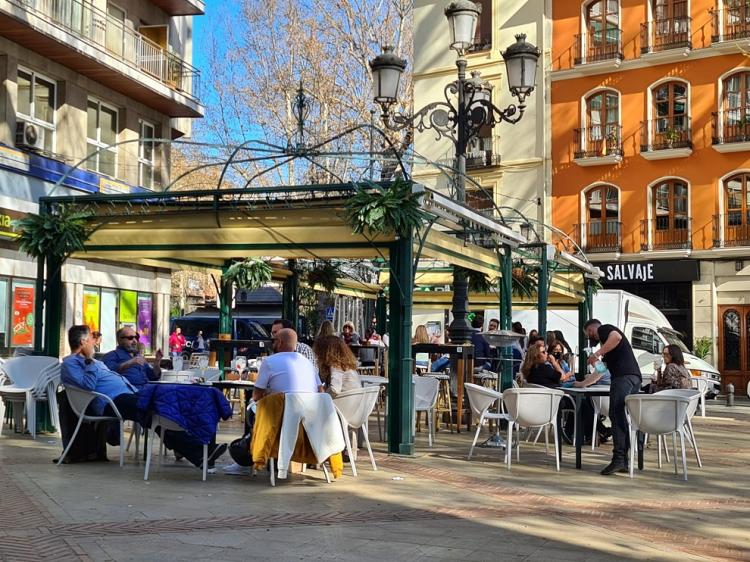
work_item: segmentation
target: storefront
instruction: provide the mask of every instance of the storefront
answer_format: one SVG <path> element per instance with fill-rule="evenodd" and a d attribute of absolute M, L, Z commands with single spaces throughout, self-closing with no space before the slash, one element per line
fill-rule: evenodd
<path fill-rule="evenodd" d="M 700 278 L 699 260 L 682 259 L 680 260 L 654 260 L 600 263 L 596 264 L 605 272 L 601 282 L 605 289 L 616 289 L 623 290 L 647 299 L 665 315 L 675 330 L 681 332 L 688 347 L 692 347 L 693 339 L 693 291 L 692 284 Z"/>
<path fill-rule="evenodd" d="M 82 307 L 83 322 L 93 331 L 98 331 L 102 333 L 100 351 L 110 350 L 116 347 L 116 331 L 120 328 L 126 326 L 134 327 L 139 336 L 139 342 L 145 353 L 153 352 L 154 302 L 153 294 L 134 291 L 85 286 L 83 290 Z"/>

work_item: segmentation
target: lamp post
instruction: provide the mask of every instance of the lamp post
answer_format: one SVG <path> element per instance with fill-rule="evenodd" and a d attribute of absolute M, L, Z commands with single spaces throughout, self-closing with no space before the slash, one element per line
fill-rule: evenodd
<path fill-rule="evenodd" d="M 524 34 L 516 35 L 516 42 L 501 53 L 505 62 L 509 91 L 519 102 L 501 110 L 492 104 L 492 86 L 481 78 L 480 72 L 473 72 L 471 79 L 466 76 L 467 62 L 466 55 L 473 43 L 481 6 L 467 0 L 454 0 L 444 8 L 450 31 L 450 49 L 456 51 L 457 80 L 447 84 L 444 90 L 445 101 L 438 101 L 429 104 L 409 116 L 392 110 L 397 100 L 400 79 L 408 63 L 396 55 L 391 46 L 385 46 L 382 53 L 370 61 L 374 88 L 374 99 L 381 107 L 383 124 L 388 129 L 396 131 L 411 127 L 420 132 L 433 129 L 440 137 L 449 139 L 454 145 L 456 158 L 455 177 L 456 198 L 460 202 L 465 203 L 466 154 L 468 143 L 476 137 L 482 127 L 495 125 L 504 121 L 515 125 L 524 115 L 526 98 L 535 89 L 536 69 L 540 51 L 534 46 L 526 42 Z M 452 314 L 454 318 L 450 326 L 450 339 L 454 344 L 470 341 L 472 330 L 468 323 L 468 283 L 463 270 L 454 267 Z"/>

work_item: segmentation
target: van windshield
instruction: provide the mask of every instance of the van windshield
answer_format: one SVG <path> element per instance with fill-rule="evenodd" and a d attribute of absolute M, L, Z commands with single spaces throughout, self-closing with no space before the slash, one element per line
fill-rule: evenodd
<path fill-rule="evenodd" d="M 670 345 L 676 345 L 685 353 L 692 353 L 687 347 L 683 341 L 680 337 L 678 333 L 671 330 L 663 329 L 658 330 Z"/>

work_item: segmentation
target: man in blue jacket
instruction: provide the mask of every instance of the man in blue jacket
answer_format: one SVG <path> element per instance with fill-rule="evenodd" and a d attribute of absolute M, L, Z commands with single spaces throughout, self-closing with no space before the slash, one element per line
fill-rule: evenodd
<path fill-rule="evenodd" d="M 137 405 L 137 388 L 122 375 L 111 370 L 102 362 L 94 359 L 94 343 L 89 327 L 85 325 L 74 325 L 68 331 L 68 341 L 72 354 L 63 359 L 61 370 L 61 378 L 64 385 L 100 393 L 109 397 L 124 419 L 139 421 Z M 167 431 L 164 438 L 166 446 L 187 459 L 196 466 L 202 467 L 203 446 L 201 442 L 183 431 Z M 89 405 L 92 415 L 114 416 L 115 414 L 110 404 L 104 398 L 98 397 Z M 227 444 L 218 445 L 212 443 L 209 447 L 209 467 L 213 465 L 214 461 L 226 451 Z M 117 445 L 117 442 L 110 442 L 111 445 Z"/>
<path fill-rule="evenodd" d="M 134 386 L 139 389 L 146 385 L 149 381 L 159 380 L 161 375 L 160 362 L 163 356 L 161 349 L 156 350 L 153 368 L 139 353 L 138 341 L 139 337 L 136 331 L 130 325 L 119 329 L 116 334 L 118 347 L 103 356 L 102 361 L 108 369 L 122 375 Z"/>

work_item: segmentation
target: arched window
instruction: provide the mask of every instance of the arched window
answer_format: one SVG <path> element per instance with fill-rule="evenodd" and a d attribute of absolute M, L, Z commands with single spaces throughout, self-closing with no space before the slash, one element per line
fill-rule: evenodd
<path fill-rule="evenodd" d="M 726 245 L 735 245 L 748 240 L 750 221 L 750 173 L 741 173 L 724 180 L 723 184 L 724 198 L 724 241 Z"/>
<path fill-rule="evenodd" d="M 723 0 L 723 10 L 720 10 L 718 15 L 723 14 L 723 40 L 727 41 L 746 38 L 750 27 L 750 4 L 745 0 Z"/>
<path fill-rule="evenodd" d="M 575 158 L 601 157 L 614 154 L 621 155 L 621 147 L 619 97 L 619 93 L 612 90 L 602 90 L 589 95 L 585 100 L 585 125 L 578 136 L 581 144 L 576 151 Z"/>
<path fill-rule="evenodd" d="M 586 61 L 591 62 L 610 59 L 620 53 L 619 5 L 619 0 L 594 0 L 585 5 L 584 12 L 585 17 Z"/>
<path fill-rule="evenodd" d="M 662 21 L 683 18 L 688 16 L 687 4 L 688 4 L 687 0 L 651 0 L 653 19 L 656 21 Z"/>
<path fill-rule="evenodd" d="M 750 134 L 750 72 L 738 72 L 724 79 L 721 113 L 722 135 L 724 142 L 743 142 Z"/>
<path fill-rule="evenodd" d="M 674 148 L 688 146 L 690 141 L 689 130 L 690 130 L 688 112 L 689 107 L 688 98 L 688 87 L 686 83 L 679 81 L 671 81 L 655 86 L 652 90 L 652 105 L 653 118 L 652 143 L 655 149 Z"/>
<path fill-rule="evenodd" d="M 652 219 L 651 224 L 651 249 L 681 249 L 690 247 L 690 222 L 688 214 L 688 185 L 681 179 L 666 179 L 655 184 L 652 189 L 651 198 Z"/>
<path fill-rule="evenodd" d="M 590 251 L 618 251 L 620 247 L 619 196 L 619 192 L 616 187 L 608 185 L 601 185 L 589 189 L 585 194 L 585 224 L 582 232 L 585 236 L 585 247 Z"/>
<path fill-rule="evenodd" d="M 652 14 L 650 48 L 646 47 L 643 52 L 663 51 L 669 49 L 690 47 L 690 20 L 687 0 L 651 0 L 651 10 Z M 643 25 L 646 30 L 648 25 Z"/>

